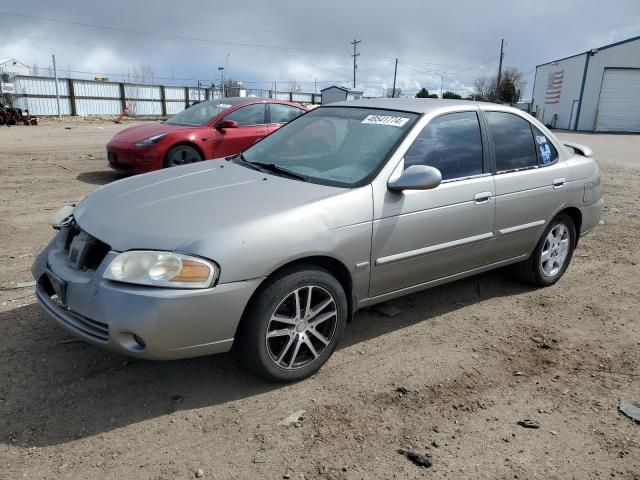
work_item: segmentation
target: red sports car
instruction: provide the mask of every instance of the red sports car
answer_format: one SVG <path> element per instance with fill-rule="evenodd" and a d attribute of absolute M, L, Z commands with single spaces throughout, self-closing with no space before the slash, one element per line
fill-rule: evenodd
<path fill-rule="evenodd" d="M 186 164 L 207 159 L 212 159 L 240 153 L 257 141 L 307 110 L 304 106 L 290 102 L 277 100 L 239 97 L 207 101 L 196 104 L 175 115 L 163 123 L 145 124 L 128 128 L 116 134 L 107 145 L 108 160 L 111 167 L 120 171 L 139 173 Z"/>

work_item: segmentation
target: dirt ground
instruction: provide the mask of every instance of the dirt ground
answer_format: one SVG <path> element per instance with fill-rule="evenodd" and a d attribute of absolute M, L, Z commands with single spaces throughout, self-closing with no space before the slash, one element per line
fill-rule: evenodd
<path fill-rule="evenodd" d="M 581 241 L 568 272 L 557 285 L 541 291 L 512 281 L 505 272 L 492 272 L 389 302 L 403 311 L 393 319 L 370 310 L 360 312 L 347 328 L 339 350 L 319 373 L 305 381 L 287 386 L 262 383 L 238 365 L 232 354 L 164 363 L 130 360 L 73 340 L 41 313 L 32 296 L 30 265 L 54 233 L 46 222 L 61 205 L 79 200 L 89 191 L 120 177 L 106 166 L 105 142 L 122 127 L 105 121 L 49 122 L 38 127 L 0 127 L 0 478 L 190 479 L 201 469 L 205 479 L 390 479 L 395 478 L 508 479 L 640 479 L 640 425 L 616 411 L 620 400 L 640 403 L 640 135 L 558 134 L 593 147 L 602 169 L 606 207 L 603 226 Z M 396 452 L 400 448 L 412 448 L 432 457 L 433 467 L 421 469 Z M 278 422 L 297 410 L 307 410 L 298 425 L 282 426 Z M 516 423 L 524 418 L 540 421 L 540 429 L 525 429 Z"/>

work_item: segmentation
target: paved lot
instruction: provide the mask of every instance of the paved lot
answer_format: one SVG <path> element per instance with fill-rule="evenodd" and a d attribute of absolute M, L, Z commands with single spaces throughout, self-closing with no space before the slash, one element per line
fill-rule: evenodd
<path fill-rule="evenodd" d="M 556 286 L 540 291 L 514 282 L 503 272 L 489 273 L 393 301 L 404 313 L 391 319 L 363 310 L 347 328 L 341 346 L 322 371 L 307 381 L 287 386 L 264 384 L 239 367 L 232 355 L 164 363 L 129 360 L 72 340 L 42 315 L 33 300 L 29 269 L 35 255 L 53 236 L 47 218 L 59 207 L 120 176 L 106 168 L 105 143 L 121 126 L 105 122 L 75 122 L 0 129 L 0 479 L 30 478 L 189 479 L 201 468 L 205 478 L 371 479 L 376 478 L 486 478 L 551 479 L 640 478 L 640 426 L 616 412 L 619 400 L 640 402 L 640 136 L 559 134 L 593 147 L 603 172 L 606 201 L 605 224 L 581 242 L 567 275 Z M 435 465 L 429 470 L 419 469 L 395 451 L 410 447 L 430 454 Z M 283 427 L 278 421 L 298 410 L 307 410 L 299 426 Z M 541 429 L 523 429 L 515 423 L 526 418 L 539 420 Z M 400 396 L 396 388 L 405 387 L 409 393 Z"/>

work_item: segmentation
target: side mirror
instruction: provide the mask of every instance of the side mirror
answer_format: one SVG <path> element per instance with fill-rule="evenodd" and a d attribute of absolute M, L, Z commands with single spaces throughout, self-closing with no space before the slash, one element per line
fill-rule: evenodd
<path fill-rule="evenodd" d="M 442 176 L 440 171 L 433 167 L 422 165 L 412 165 L 405 170 L 397 179 L 388 181 L 388 187 L 390 191 L 400 192 L 404 190 L 424 190 L 436 188 L 442 182 Z"/>
<path fill-rule="evenodd" d="M 223 130 L 229 128 L 236 128 L 239 126 L 237 121 L 233 120 L 222 120 L 215 125 L 215 128 L 219 130 Z"/>

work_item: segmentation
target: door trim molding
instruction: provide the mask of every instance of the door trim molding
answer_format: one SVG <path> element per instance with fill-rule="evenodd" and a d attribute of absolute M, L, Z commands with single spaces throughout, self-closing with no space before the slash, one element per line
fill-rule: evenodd
<path fill-rule="evenodd" d="M 498 235 L 505 235 L 525 230 L 533 228 L 544 225 L 546 223 L 545 219 L 536 221 L 511 227 L 506 228 L 498 230 Z"/>
<path fill-rule="evenodd" d="M 485 233 L 482 234 L 448 242 L 438 244 L 418 249 L 400 253 L 376 259 L 375 266 L 381 266 L 386 265 L 436 252 L 485 240 L 493 238 L 493 233 Z"/>

